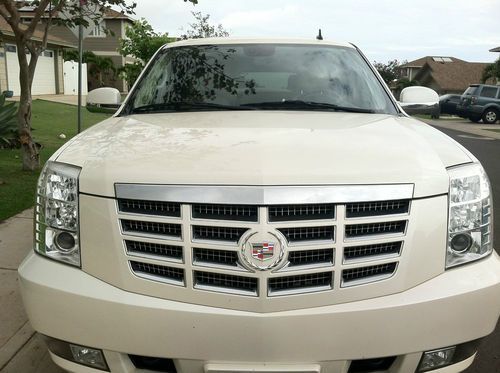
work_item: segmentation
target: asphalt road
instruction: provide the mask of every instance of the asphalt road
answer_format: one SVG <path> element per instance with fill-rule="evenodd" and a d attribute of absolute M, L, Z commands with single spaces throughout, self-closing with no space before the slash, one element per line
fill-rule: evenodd
<path fill-rule="evenodd" d="M 484 137 L 437 127 L 435 127 L 454 139 L 465 147 L 480 160 L 489 176 L 493 191 L 494 205 L 494 213 L 496 217 L 494 220 L 494 231 L 496 234 L 494 241 L 494 246 L 500 255 L 500 140 L 484 138 Z M 497 324 L 496 330 L 484 340 L 477 357 L 472 367 L 465 371 L 467 373 L 500 373 L 500 324 Z M 471 317 L 480 317 L 477 315 L 471 315 Z"/>

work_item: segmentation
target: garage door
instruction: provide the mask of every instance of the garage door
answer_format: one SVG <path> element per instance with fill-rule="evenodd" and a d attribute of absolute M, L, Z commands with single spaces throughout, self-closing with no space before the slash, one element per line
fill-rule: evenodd
<path fill-rule="evenodd" d="M 56 94 L 55 63 L 55 53 L 51 50 L 45 50 L 39 58 L 36 69 L 32 89 L 32 95 L 52 94 Z M 19 70 L 20 71 L 17 54 L 17 47 L 14 45 L 6 45 L 6 55 L 8 79 L 9 90 L 13 91 L 15 96 L 20 96 Z M 28 54 L 28 63 L 31 57 Z"/>

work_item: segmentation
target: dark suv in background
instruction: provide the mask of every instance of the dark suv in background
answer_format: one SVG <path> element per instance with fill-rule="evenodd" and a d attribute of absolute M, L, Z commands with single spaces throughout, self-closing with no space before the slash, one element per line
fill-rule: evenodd
<path fill-rule="evenodd" d="M 469 119 L 473 122 L 478 122 L 482 119 L 485 124 L 495 124 L 500 117 L 500 86 L 474 84 L 469 86 L 462 96 L 460 103 L 456 106 L 460 116 Z"/>

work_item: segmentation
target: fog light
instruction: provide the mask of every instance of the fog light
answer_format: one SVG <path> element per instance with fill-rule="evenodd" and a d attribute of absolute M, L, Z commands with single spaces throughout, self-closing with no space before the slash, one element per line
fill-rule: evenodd
<path fill-rule="evenodd" d="M 464 253 L 469 250 L 472 246 L 473 242 L 473 240 L 470 234 L 465 233 L 461 233 L 454 236 L 453 237 L 450 242 L 450 246 L 453 251 L 458 254 Z"/>
<path fill-rule="evenodd" d="M 65 360 L 87 366 L 95 369 L 110 372 L 102 350 L 74 344 L 57 339 L 41 335 L 47 345 L 51 353 Z"/>
<path fill-rule="evenodd" d="M 65 232 L 61 232 L 56 235 L 56 237 L 55 242 L 59 249 L 64 252 L 67 253 L 71 252 L 76 246 L 76 241 L 74 237 L 71 233 Z"/>
<path fill-rule="evenodd" d="M 452 363 L 456 347 L 451 347 L 430 351 L 424 353 L 419 366 L 418 372 L 425 372 L 444 367 Z"/>
<path fill-rule="evenodd" d="M 71 352 L 73 356 L 73 360 L 78 363 L 91 367 L 101 369 L 107 369 L 107 365 L 101 350 L 98 350 L 87 347 L 76 345 L 70 344 Z"/>

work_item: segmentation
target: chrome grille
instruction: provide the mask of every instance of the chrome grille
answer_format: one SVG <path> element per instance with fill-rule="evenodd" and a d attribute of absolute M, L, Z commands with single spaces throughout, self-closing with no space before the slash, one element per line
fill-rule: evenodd
<path fill-rule="evenodd" d="M 181 238 L 181 225 L 177 224 L 163 223 L 146 221 L 126 220 L 121 220 L 122 228 L 124 232 L 129 233 L 134 233 L 149 234 Z"/>
<path fill-rule="evenodd" d="M 193 218 L 202 219 L 222 220 L 245 221 L 254 222 L 258 220 L 257 206 L 233 205 L 209 204 L 196 204 L 192 206 L 192 212 Z"/>
<path fill-rule="evenodd" d="M 155 201 L 133 200 L 129 199 L 119 199 L 118 201 L 119 211 L 129 213 L 142 214 L 164 216 L 176 217 L 180 217 L 180 204 L 176 203 L 163 202 Z"/>
<path fill-rule="evenodd" d="M 285 205 L 269 206 L 269 221 L 272 222 L 294 221 L 309 220 L 335 219 L 335 205 L 331 204 L 309 204 L 307 205 Z"/>
<path fill-rule="evenodd" d="M 387 215 L 404 214 L 409 212 L 410 200 L 397 200 L 395 201 L 381 201 L 373 202 L 351 203 L 346 205 L 346 218 L 352 218 L 367 217 Z"/>
<path fill-rule="evenodd" d="M 195 271 L 194 274 L 194 287 L 197 288 L 207 290 L 213 290 L 213 288 L 217 288 L 218 290 L 225 289 L 231 292 L 235 290 L 252 295 L 258 295 L 258 280 L 255 278 L 218 273 Z"/>
<path fill-rule="evenodd" d="M 345 230 L 345 234 L 346 238 L 359 238 L 365 236 L 392 234 L 404 233 L 406 225 L 406 221 L 395 221 L 391 222 L 387 222 L 373 223 L 363 224 L 347 225 Z"/>
<path fill-rule="evenodd" d="M 215 264 L 227 266 L 238 267 L 238 256 L 237 252 L 233 251 L 223 250 L 218 250 L 202 248 L 193 248 L 193 259 L 195 264 Z"/>
<path fill-rule="evenodd" d="M 375 244 L 349 247 L 344 248 L 344 259 L 346 262 L 382 256 L 399 255 L 401 252 L 403 241 L 399 241 L 397 242 L 391 242 L 379 244 Z"/>
<path fill-rule="evenodd" d="M 118 205 L 118 212 L 129 262 L 133 272 L 138 276 L 148 280 L 183 285 L 187 291 L 194 288 L 201 291 L 258 297 L 280 297 L 294 294 L 333 291 L 342 287 L 349 287 L 386 280 L 395 274 L 401 257 L 407 228 L 410 222 L 409 201 L 387 201 L 379 203 L 262 205 L 258 206 L 234 204 L 181 204 L 178 217 L 137 212 L 133 219 Z M 241 239 L 246 234 L 250 235 L 256 232 L 269 232 L 285 241 L 285 252 L 282 264 L 272 270 L 256 271 L 245 263 L 241 255 Z M 401 213 L 407 207 L 407 216 L 402 220 Z M 146 259 L 154 264 L 141 262 L 140 256 Z M 336 272 L 339 279 L 338 283 L 334 281 Z M 387 263 L 388 258 L 394 262 Z"/>
<path fill-rule="evenodd" d="M 139 262 L 135 261 L 129 261 L 133 272 L 140 277 L 156 280 L 170 282 L 180 284 L 184 284 L 184 270 L 177 268 L 170 267 L 146 263 Z"/>
<path fill-rule="evenodd" d="M 178 260 L 182 260 L 183 254 L 183 248 L 178 246 L 167 245 L 148 242 L 141 242 L 137 241 L 125 240 L 125 244 L 127 249 L 127 252 L 132 255 L 136 254 L 148 256 L 148 255 L 169 258 Z"/>
<path fill-rule="evenodd" d="M 286 228 L 278 229 L 286 238 L 288 242 L 293 243 L 304 241 L 334 241 L 334 226 L 322 226 L 320 227 L 300 227 Z"/>
<path fill-rule="evenodd" d="M 212 226 L 193 226 L 193 238 L 197 240 L 224 241 L 236 243 L 247 230 L 247 228 L 216 227 Z"/>
<path fill-rule="evenodd" d="M 333 278 L 333 272 L 324 272 L 322 273 L 316 273 L 288 276 L 269 279 L 269 285 L 268 289 L 269 295 L 278 295 L 281 293 L 307 292 L 308 289 L 312 291 L 325 290 L 329 290 L 332 288 Z"/>
<path fill-rule="evenodd" d="M 342 275 L 342 286 L 351 286 L 358 285 L 363 283 L 370 282 L 375 278 L 380 281 L 381 280 L 386 279 L 392 276 L 396 270 L 397 262 L 384 264 L 369 266 L 358 268 L 343 270 Z"/>
<path fill-rule="evenodd" d="M 290 267 L 304 266 L 311 265 L 332 264 L 333 266 L 334 260 L 334 249 L 319 249 L 315 250 L 309 250 L 293 251 L 289 253 L 288 259 Z"/>

